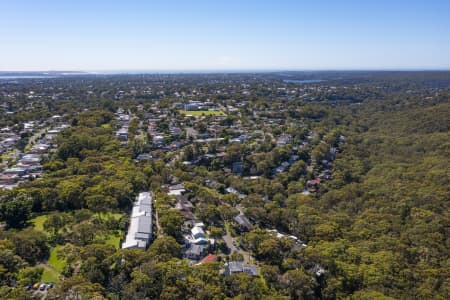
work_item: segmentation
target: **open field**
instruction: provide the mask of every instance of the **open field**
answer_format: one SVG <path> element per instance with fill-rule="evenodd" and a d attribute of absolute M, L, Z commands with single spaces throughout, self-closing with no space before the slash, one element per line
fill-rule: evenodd
<path fill-rule="evenodd" d="M 40 267 L 44 268 L 44 271 L 42 275 L 41 282 L 50 282 L 59 283 L 60 281 L 59 276 L 61 275 L 56 270 L 49 266 L 44 264 L 41 264 Z"/>
<path fill-rule="evenodd" d="M 199 116 L 206 115 L 204 116 L 213 115 L 225 115 L 225 113 L 221 111 L 203 110 L 195 111 L 179 110 L 180 113 L 186 115 Z"/>
<path fill-rule="evenodd" d="M 118 230 L 115 234 L 111 234 L 107 235 L 105 240 L 104 241 L 105 244 L 109 244 L 114 246 L 117 249 L 119 249 L 120 237 L 120 233 Z"/>
<path fill-rule="evenodd" d="M 57 246 L 51 249 L 50 256 L 48 260 L 48 264 L 52 266 L 56 271 L 61 272 L 62 272 L 66 264 L 65 260 L 58 258 L 57 253 L 62 246 L 58 245 Z"/>

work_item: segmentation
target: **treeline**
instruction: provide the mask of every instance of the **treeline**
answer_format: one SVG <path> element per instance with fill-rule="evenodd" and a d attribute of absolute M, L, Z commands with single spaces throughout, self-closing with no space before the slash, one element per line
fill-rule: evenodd
<path fill-rule="evenodd" d="M 419 105 L 420 100 L 403 100 L 402 107 L 374 113 L 370 105 L 356 113 L 346 133 L 346 142 L 335 163 L 334 180 L 322 187 L 322 195 L 313 201 L 302 201 L 296 209 L 301 215 L 299 226 L 310 238 L 309 246 L 305 251 L 307 256 L 315 259 L 328 268 L 323 294 L 325 298 L 342 298 L 351 294 L 356 298 L 368 298 L 385 297 L 419 299 L 446 299 L 450 292 L 448 252 L 449 221 L 448 198 L 450 185 L 448 152 L 450 139 L 448 117 L 450 113 L 449 97 L 437 104 Z M 386 101 L 383 106 L 400 105 L 395 101 Z"/>
<path fill-rule="evenodd" d="M 73 121 L 73 126 L 64 130 L 58 137 L 58 150 L 44 165 L 47 174 L 43 179 L 26 183 L 13 191 L 5 194 L 2 204 L 12 206 L 17 196 L 23 194 L 31 199 L 31 208 L 27 211 L 35 213 L 57 210 L 61 211 L 81 209 L 86 208 L 95 212 L 113 211 L 118 208 L 123 209 L 129 208 L 137 192 L 149 189 L 149 177 L 158 173 L 149 167 L 143 169 L 132 161 L 130 150 L 121 147 L 113 135 L 112 114 L 106 111 L 87 111 L 79 114 Z M 27 213 L 16 214 L 16 218 L 9 225 L 15 226 L 20 224 L 24 224 Z M 21 209 L 24 210 L 29 206 L 23 205 Z"/>

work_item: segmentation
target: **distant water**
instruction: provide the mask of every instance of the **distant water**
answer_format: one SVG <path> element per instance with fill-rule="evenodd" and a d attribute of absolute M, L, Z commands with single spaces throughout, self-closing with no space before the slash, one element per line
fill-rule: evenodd
<path fill-rule="evenodd" d="M 288 79 L 284 79 L 283 82 L 288 83 L 317 83 L 322 82 L 325 80 L 317 79 L 312 79 L 302 80 Z"/>
<path fill-rule="evenodd" d="M 51 78 L 55 78 L 55 76 L 37 75 L 20 75 L 8 76 L 0 75 L 0 80 L 3 79 L 7 80 L 14 79 L 40 79 Z"/>

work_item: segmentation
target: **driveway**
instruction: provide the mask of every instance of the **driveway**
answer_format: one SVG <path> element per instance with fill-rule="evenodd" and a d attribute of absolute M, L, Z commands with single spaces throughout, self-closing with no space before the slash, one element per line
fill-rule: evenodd
<path fill-rule="evenodd" d="M 240 253 L 243 257 L 244 258 L 243 263 L 245 264 L 249 264 L 251 256 L 249 253 L 241 249 L 238 249 L 234 244 L 234 243 L 236 240 L 236 239 L 227 234 L 225 235 L 222 236 L 222 237 L 228 248 L 230 249 L 231 253 L 235 252 Z"/>

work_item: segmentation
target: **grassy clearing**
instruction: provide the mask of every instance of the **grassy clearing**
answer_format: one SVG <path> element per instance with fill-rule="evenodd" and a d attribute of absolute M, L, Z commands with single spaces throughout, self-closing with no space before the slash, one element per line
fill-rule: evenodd
<path fill-rule="evenodd" d="M 43 264 L 38 265 L 43 268 L 44 268 L 44 271 L 41 280 L 43 282 L 50 282 L 59 283 L 60 281 L 60 273 L 51 267 L 47 265 Z"/>
<path fill-rule="evenodd" d="M 62 272 L 66 264 L 65 260 L 63 259 L 58 258 L 57 253 L 59 249 L 61 249 L 62 246 L 61 245 L 57 245 L 57 246 L 51 249 L 50 256 L 48 260 L 48 264 L 56 270 L 56 271 L 61 272 Z"/>
<path fill-rule="evenodd" d="M 46 215 L 43 215 L 36 217 L 32 219 L 31 220 L 30 222 L 32 223 L 35 230 L 40 231 L 46 233 L 48 233 L 44 230 L 43 225 L 45 221 L 46 221 L 48 216 Z"/>
<path fill-rule="evenodd" d="M 105 213 L 98 213 L 97 215 L 102 219 L 109 218 L 107 217 L 112 217 L 116 220 L 118 220 L 124 215 L 121 213 L 116 213 L 109 212 Z"/>
<path fill-rule="evenodd" d="M 105 244 L 113 245 L 117 249 L 119 249 L 120 237 L 120 232 L 115 232 L 117 233 L 108 235 L 104 241 Z"/>
<path fill-rule="evenodd" d="M 192 111 L 180 110 L 179 112 L 182 114 L 186 115 L 199 116 L 206 115 L 204 116 L 213 115 L 225 115 L 225 113 L 221 111 L 212 111 L 208 110 Z"/>

